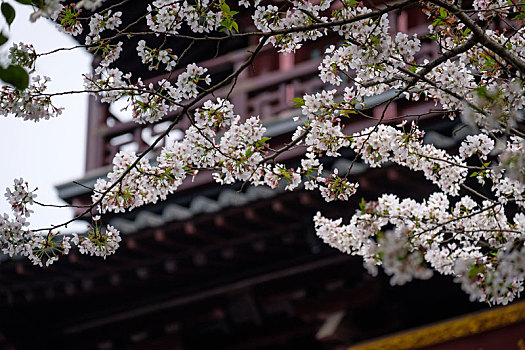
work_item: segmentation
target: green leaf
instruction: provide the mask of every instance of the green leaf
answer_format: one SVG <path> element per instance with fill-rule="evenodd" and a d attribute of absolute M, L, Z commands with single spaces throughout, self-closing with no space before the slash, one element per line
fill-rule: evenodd
<path fill-rule="evenodd" d="M 470 176 L 470 177 L 474 177 L 478 175 L 478 172 L 473 172 Z"/>
<path fill-rule="evenodd" d="M 486 86 L 480 86 L 474 89 L 474 90 L 480 97 L 489 98 L 488 93 Z"/>
<path fill-rule="evenodd" d="M 481 267 L 475 264 L 473 264 L 470 269 L 468 273 L 468 277 L 469 279 L 473 279 L 481 270 Z"/>
<path fill-rule="evenodd" d="M 27 5 L 31 5 L 33 4 L 31 0 L 14 0 L 17 2 L 21 4 Z"/>
<path fill-rule="evenodd" d="M 289 101 L 293 102 L 295 107 L 300 107 L 304 105 L 305 101 L 300 97 L 296 97 L 294 98 L 293 98 Z"/>
<path fill-rule="evenodd" d="M 350 114 L 357 114 L 357 111 L 350 109 L 346 109 L 342 111 L 344 117 L 350 118 Z"/>
<path fill-rule="evenodd" d="M 5 2 L 3 2 L 0 6 L 1 11 L 6 20 L 6 22 L 8 23 L 9 27 L 13 21 L 15 17 L 15 11 L 13 7 L 9 4 Z"/>
<path fill-rule="evenodd" d="M 220 5 L 220 8 L 223 13 L 228 14 L 230 13 L 230 8 L 223 0 Z"/>
<path fill-rule="evenodd" d="M 364 198 L 361 198 L 361 200 L 359 204 L 359 207 L 362 214 L 365 214 L 366 202 Z"/>
<path fill-rule="evenodd" d="M 238 24 L 236 22 L 232 22 L 232 23 L 233 30 L 234 28 L 237 33 L 239 32 Z"/>
<path fill-rule="evenodd" d="M 0 68 L 0 79 L 5 82 L 13 86 L 19 90 L 24 90 L 28 87 L 29 83 L 29 76 L 25 69 L 17 65 L 11 65 L 6 68 Z"/>
<path fill-rule="evenodd" d="M 447 10 L 442 7 L 441 7 L 439 11 L 440 11 L 440 17 L 444 19 L 448 16 L 448 14 Z"/>
<path fill-rule="evenodd" d="M 0 32 L 0 46 L 4 45 L 8 40 L 8 39 L 4 34 Z"/>

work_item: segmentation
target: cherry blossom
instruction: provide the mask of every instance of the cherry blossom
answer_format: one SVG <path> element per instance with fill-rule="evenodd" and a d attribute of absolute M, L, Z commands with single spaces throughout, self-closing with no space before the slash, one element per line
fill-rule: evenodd
<path fill-rule="evenodd" d="M 381 266 L 395 285 L 432 277 L 433 273 L 453 276 L 472 300 L 504 305 L 516 298 L 523 289 L 525 249 L 525 171 L 523 119 L 525 61 L 524 8 L 499 0 L 475 0 L 467 12 L 460 4 L 440 0 L 389 4 L 385 7 L 370 8 L 358 1 L 227 1 L 195 1 L 157 0 L 144 3 L 140 31 L 123 24 L 124 14 L 113 7 L 104 9 L 102 0 L 85 0 L 63 7 L 60 0 L 44 0 L 31 16 L 31 21 L 41 17 L 58 18 L 58 28 L 77 38 L 88 27 L 83 44 L 100 58 L 96 67 L 84 76 L 85 90 L 103 103 L 125 102 L 134 122 L 144 125 L 174 119 L 170 128 L 185 117 L 189 123 L 182 138 L 150 152 L 169 132 L 169 128 L 145 153 L 118 151 L 106 179 L 98 179 L 85 215 L 94 215 L 88 230 L 71 236 L 59 233 L 54 225 L 48 230 L 31 230 L 28 222 L 37 198 L 26 182 L 20 179 L 5 193 L 13 211 L 0 217 L 0 245 L 4 254 L 26 256 L 36 265 L 47 266 L 76 246 L 81 253 L 106 258 L 117 250 L 121 238 L 115 227 L 102 225 L 102 218 L 95 214 L 118 213 L 160 201 L 175 193 L 186 178 L 208 170 L 219 185 L 238 183 L 275 188 L 317 190 L 326 201 L 347 201 L 359 194 L 359 178 L 350 172 L 357 161 L 371 168 L 400 166 L 422 175 L 436 190 L 426 198 L 417 200 L 384 193 L 375 200 L 361 201 L 359 208 L 349 207 L 350 219 L 328 218 L 319 212 L 313 219 L 317 234 L 328 244 L 347 254 L 362 256 L 365 268 L 374 275 Z M 269 126 L 257 115 L 239 115 L 233 102 L 238 78 L 253 64 L 262 49 L 291 54 L 312 42 L 323 42 L 317 76 L 326 87 L 293 98 L 297 107 L 296 127 L 284 142 L 267 137 Z M 23 90 L 4 85 L 0 91 L 0 114 L 36 121 L 58 116 L 62 109 L 54 106 L 46 85 L 50 78 L 34 76 L 29 87 Z M 259 44 L 246 50 L 248 60 L 223 77 L 187 58 L 193 44 L 205 41 L 219 45 L 228 40 L 245 40 Z M 423 116 L 438 113 L 462 125 L 467 132 L 454 137 L 457 143 L 445 149 L 429 142 L 419 121 Z M 164 70 L 170 72 L 152 83 L 121 69 L 120 56 L 128 43 L 126 37 L 133 38 L 138 61 L 150 70 Z M 406 31 L 392 18 L 407 6 L 421 10 L 430 20 L 421 33 Z M 9 49 L 9 61 L 32 72 L 39 55 L 32 46 L 20 42 Z M 388 107 L 402 99 L 411 105 L 428 101 L 436 108 L 416 115 L 387 115 Z M 346 153 L 352 153 L 351 165 L 346 169 L 329 170 L 327 165 Z M 193 43 L 182 49 L 166 45 L 171 40 L 185 39 Z M 293 150 L 296 158 L 294 166 L 278 157 Z M 502 23 L 506 25 L 485 27 L 486 21 Z M 83 18 L 82 10 L 93 11 Z"/>

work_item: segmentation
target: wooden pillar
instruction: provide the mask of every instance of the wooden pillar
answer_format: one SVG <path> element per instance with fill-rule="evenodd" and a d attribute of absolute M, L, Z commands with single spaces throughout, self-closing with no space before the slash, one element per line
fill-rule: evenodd
<path fill-rule="evenodd" d="M 88 105 L 88 117 L 86 159 L 86 163 L 85 167 L 86 171 L 98 168 L 104 165 L 105 141 L 103 135 L 100 134 L 100 128 L 106 125 L 106 121 L 109 115 L 109 105 L 101 102 L 93 96 L 90 95 Z M 93 61 L 93 67 L 96 67 L 100 58 L 95 57 Z"/>

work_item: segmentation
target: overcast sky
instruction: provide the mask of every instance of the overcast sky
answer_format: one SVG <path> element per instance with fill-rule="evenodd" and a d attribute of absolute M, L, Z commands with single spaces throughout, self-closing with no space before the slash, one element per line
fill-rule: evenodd
<path fill-rule="evenodd" d="M 79 95 L 55 98 L 55 105 L 66 107 L 63 115 L 53 120 L 44 120 L 36 123 L 12 117 L 0 117 L 0 213 L 10 213 L 10 208 L 3 195 L 7 186 L 11 186 L 14 178 L 23 177 L 33 187 L 38 187 L 38 200 L 45 203 L 62 204 L 56 194 L 55 185 L 83 177 L 84 169 L 87 118 L 87 95 Z M 45 52 L 60 47 L 67 47 L 75 45 L 75 41 L 65 34 L 58 32 L 52 23 L 45 19 L 40 19 L 35 23 L 30 23 L 28 19 L 32 8 L 9 2 L 16 6 L 16 17 L 9 33 L 3 25 L 3 32 L 8 34 L 10 42 L 2 47 L 1 51 L 3 56 L 12 42 L 22 42 L 34 44 L 37 52 Z M 37 61 L 37 74 L 51 76 L 50 91 L 66 90 L 77 90 L 82 88 L 82 73 L 90 70 L 91 57 L 83 48 L 43 57 Z M 51 224 L 63 223 L 73 215 L 69 209 L 45 208 L 34 206 L 34 213 L 30 219 L 31 228 L 47 227 Z M 75 228 L 70 225 L 70 230 Z"/>

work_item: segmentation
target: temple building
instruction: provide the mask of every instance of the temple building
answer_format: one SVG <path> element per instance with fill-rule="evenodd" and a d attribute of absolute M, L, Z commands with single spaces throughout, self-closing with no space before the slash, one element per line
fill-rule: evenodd
<path fill-rule="evenodd" d="M 452 278 L 436 276 L 426 281 L 413 281 L 403 286 L 390 287 L 389 278 L 381 270 L 378 277 L 371 277 L 363 267 L 362 259 L 344 254 L 327 246 L 315 235 L 312 217 L 318 211 L 329 217 L 351 217 L 362 197 L 371 200 L 386 192 L 420 200 L 436 189 L 422 176 L 395 165 L 373 170 L 360 162 L 353 165 L 351 177 L 360 184 L 358 193 L 348 202 L 325 202 L 318 193 L 301 189 L 291 192 L 247 185 L 217 186 L 209 173 L 201 173 L 185 182 L 176 193 L 164 201 L 123 213 L 105 215 L 103 220 L 119 229 L 123 239 L 117 252 L 105 260 L 80 254 L 76 249 L 48 268 L 34 267 L 28 260 L 0 258 L 0 349 L 291 349 L 338 349 L 361 350 L 384 349 L 471 350 L 525 350 L 525 302 L 518 300 L 506 307 L 494 307 L 471 301 Z M 331 42 L 327 39 L 304 47 L 294 55 L 277 54 L 270 48 L 264 50 L 251 67 L 240 75 L 230 98 L 240 116 L 259 115 L 267 127 L 267 134 L 276 144 L 283 143 L 298 125 L 291 118 L 299 114 L 290 99 L 317 91 L 324 85 L 316 76 L 324 47 Z M 90 97 L 86 172 L 84 178 L 58 186 L 59 195 L 69 204 L 82 205 L 91 203 L 90 187 L 109 171 L 113 156 L 120 150 L 144 151 L 167 127 L 173 115 L 156 124 L 138 124 L 126 118 L 116 106 L 110 106 Z M 244 62 L 254 39 L 237 41 L 217 49 L 212 43 L 205 43 L 186 59 L 207 68 L 214 79 L 225 77 Z M 445 149 L 457 146 L 463 135 L 457 122 L 443 119 L 440 114 L 426 114 L 418 123 L 426 132 L 427 141 Z M 134 44 L 126 45 L 117 67 L 155 82 L 162 78 L 158 72 L 143 71 Z M 424 18 L 408 9 L 392 14 L 390 20 L 401 30 L 425 33 L 427 25 Z M 415 104 L 397 99 L 386 112 L 390 116 L 406 115 L 409 119 L 429 109 L 425 102 Z M 341 158 L 324 160 L 327 169 L 347 169 L 355 154 L 347 149 Z M 374 123 L 374 119 L 357 116 L 346 123 L 345 132 L 352 133 Z M 279 159 L 293 166 L 305 150 L 299 147 Z M 167 139 L 178 140 L 190 123 L 182 119 Z M 431 59 L 435 54 L 428 43 L 423 42 L 422 57 Z M 126 7 L 124 21 L 130 21 L 138 14 Z M 367 111 L 370 117 L 378 117 L 384 106 Z M 176 49 L 189 43 L 180 40 L 169 43 Z M 217 92 L 215 96 L 227 96 L 228 86 Z M 386 96 L 377 96 L 374 105 Z"/>

